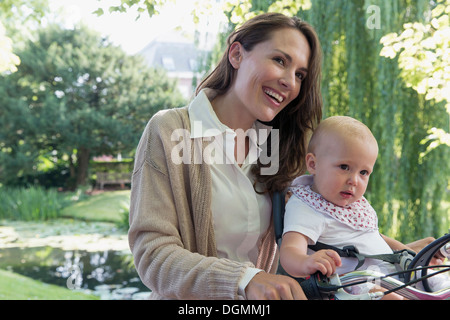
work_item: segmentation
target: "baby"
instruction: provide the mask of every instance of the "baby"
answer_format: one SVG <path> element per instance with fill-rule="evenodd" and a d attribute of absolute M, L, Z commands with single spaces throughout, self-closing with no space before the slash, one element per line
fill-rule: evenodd
<path fill-rule="evenodd" d="M 378 230 L 378 219 L 375 211 L 364 197 L 365 192 L 378 155 L 378 144 L 371 132 L 364 124 L 350 117 L 336 116 L 323 120 L 314 133 L 310 141 L 306 158 L 307 169 L 310 175 L 298 177 L 291 188 L 292 194 L 286 206 L 283 236 L 280 252 L 280 261 L 285 271 L 295 277 L 304 277 L 319 271 L 325 275 L 330 276 L 334 273 L 342 274 L 354 270 L 357 264 L 355 258 L 342 258 L 333 250 L 320 250 L 316 252 L 311 251 L 307 246 L 320 242 L 340 248 L 353 244 L 362 253 L 367 255 L 388 253 L 408 248 L 397 241 L 381 235 Z M 396 272 L 395 266 L 386 262 L 370 259 L 366 259 L 361 269 L 377 266 L 378 270 L 384 273 Z"/>

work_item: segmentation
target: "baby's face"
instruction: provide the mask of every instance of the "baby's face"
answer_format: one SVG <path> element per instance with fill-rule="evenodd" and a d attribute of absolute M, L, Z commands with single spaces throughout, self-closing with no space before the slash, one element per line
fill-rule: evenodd
<path fill-rule="evenodd" d="M 346 206 L 362 198 L 366 190 L 369 181 L 369 177 L 373 170 L 377 158 L 378 150 L 376 143 L 365 141 L 357 137 L 341 137 L 338 135 L 328 136 L 325 142 L 319 144 L 314 154 L 309 153 L 306 159 L 309 172 L 314 175 L 314 182 L 312 186 L 312 190 L 322 195 L 328 201 L 340 206 Z"/>

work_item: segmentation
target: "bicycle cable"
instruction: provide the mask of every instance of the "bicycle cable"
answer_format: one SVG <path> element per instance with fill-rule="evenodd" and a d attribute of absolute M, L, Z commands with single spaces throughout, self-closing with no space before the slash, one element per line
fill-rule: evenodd
<path fill-rule="evenodd" d="M 439 270 L 431 274 L 428 274 L 419 278 L 410 281 L 396 288 L 384 292 L 384 295 L 391 293 L 404 288 L 411 285 L 436 275 L 437 274 L 445 272 L 450 271 L 450 266 L 446 265 L 435 265 L 431 266 L 423 266 L 411 269 L 405 270 L 400 271 L 381 276 L 375 277 L 371 277 L 371 281 L 374 281 L 406 273 L 424 270 L 434 268 L 444 268 L 441 270 Z M 363 280 L 352 283 L 336 286 L 337 289 L 341 289 L 368 282 L 368 280 Z"/>
<path fill-rule="evenodd" d="M 440 268 L 444 268 L 443 269 L 436 271 L 431 274 L 428 274 L 410 281 L 396 288 L 391 289 L 384 292 L 384 296 L 385 295 L 407 287 L 411 285 L 434 276 L 438 274 L 450 271 L 450 267 L 446 266 L 448 267 L 445 268 L 441 266 L 437 266 Z M 405 271 L 415 271 L 415 269 L 422 270 L 424 270 L 430 268 L 436 268 L 436 266 L 426 266 L 424 267 L 407 270 Z"/>

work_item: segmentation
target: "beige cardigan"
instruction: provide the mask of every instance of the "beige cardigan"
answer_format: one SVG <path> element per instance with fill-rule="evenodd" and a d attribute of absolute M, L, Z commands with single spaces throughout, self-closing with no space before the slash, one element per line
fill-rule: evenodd
<path fill-rule="evenodd" d="M 243 299 L 238 294 L 238 283 L 247 267 L 256 267 L 274 273 L 277 263 L 277 251 L 272 224 L 262 238 L 260 245 L 260 253 L 256 266 L 249 262 L 245 263 L 217 258 L 217 252 L 211 210 L 211 175 L 209 166 L 204 162 L 197 164 L 174 164 L 171 157 L 172 149 L 183 141 L 191 143 L 191 157 L 194 157 L 194 144 L 189 135 L 190 125 L 187 107 L 160 111 L 151 119 L 145 129 L 137 149 L 132 181 L 130 216 L 129 242 L 134 258 L 136 268 L 143 283 L 152 290 L 152 299 Z M 188 133 L 181 140 L 171 141 L 172 131 L 182 128 Z M 203 150 L 209 141 L 205 141 L 202 146 Z"/>

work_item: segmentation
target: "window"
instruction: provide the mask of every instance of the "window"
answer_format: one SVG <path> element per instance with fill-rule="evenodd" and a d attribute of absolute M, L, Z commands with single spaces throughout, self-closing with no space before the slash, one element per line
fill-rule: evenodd
<path fill-rule="evenodd" d="M 162 57 L 162 62 L 163 66 L 166 70 L 171 71 L 175 70 L 175 65 L 174 61 L 172 57 Z"/>

